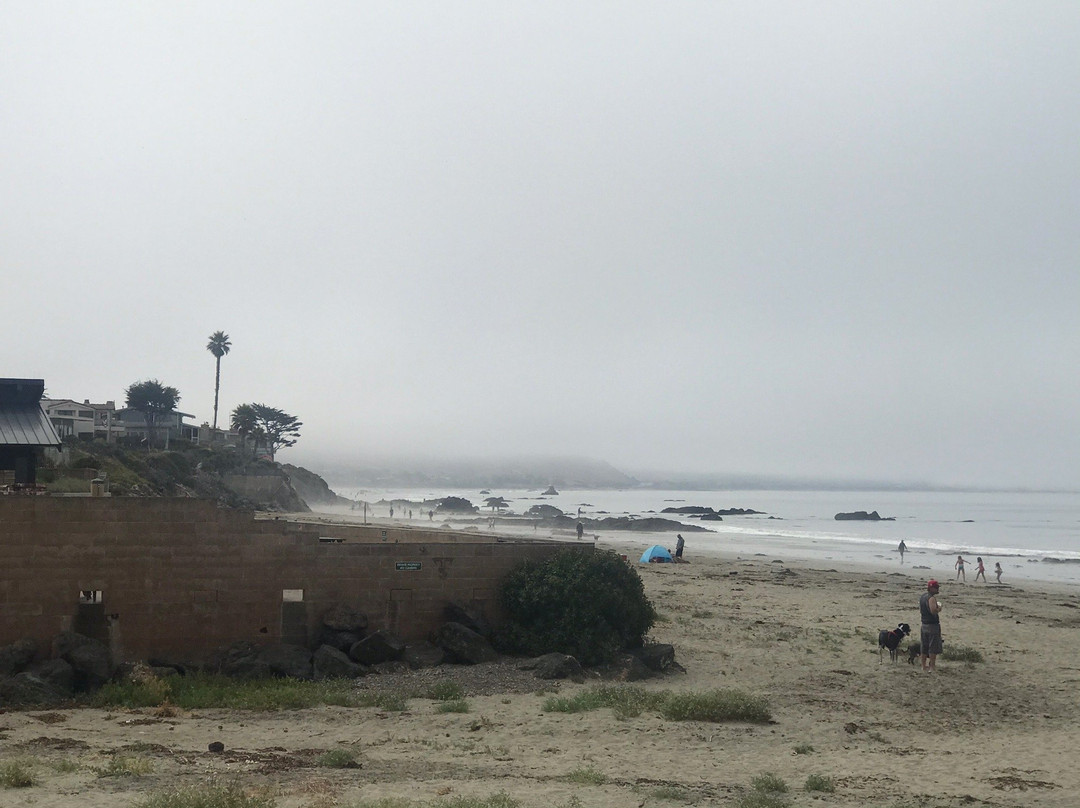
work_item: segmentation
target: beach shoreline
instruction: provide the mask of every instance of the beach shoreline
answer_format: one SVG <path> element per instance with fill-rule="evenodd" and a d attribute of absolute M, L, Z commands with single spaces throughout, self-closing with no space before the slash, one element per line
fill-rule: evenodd
<path fill-rule="evenodd" d="M 516 687 L 504 693 L 465 693 L 467 713 L 439 713 L 437 702 L 411 697 L 406 711 L 331 707 L 263 713 L 215 708 L 159 717 L 149 709 L 14 711 L 0 713 L 0 758 L 33 761 L 40 773 L 38 786 L 0 791 L 0 802 L 13 808 L 61 808 L 77 793 L 82 808 L 132 806 L 150 791 L 217 781 L 273 797 L 278 808 L 318 808 L 396 796 L 432 804 L 437 798 L 506 794 L 524 808 L 572 805 L 607 808 L 696 804 L 736 805 L 755 777 L 768 772 L 787 783 L 794 808 L 823 803 L 803 786 L 810 776 L 826 777 L 835 789 L 826 804 L 880 806 L 914 805 L 1072 808 L 1080 782 L 1074 759 L 1080 740 L 1080 663 L 1071 637 L 1080 626 L 1080 595 L 1051 586 L 942 585 L 944 647 L 978 653 L 979 661 L 941 659 L 936 674 L 878 654 L 876 633 L 907 621 L 918 632 L 918 596 L 926 589 L 922 576 L 909 569 L 855 570 L 839 563 L 824 568 L 774 556 L 698 555 L 688 543 L 688 564 L 638 564 L 632 557 L 651 537 L 602 537 L 595 546 L 629 556 L 659 614 L 649 640 L 673 644 L 680 670 L 635 686 L 689 693 L 729 688 L 768 700 L 769 723 L 669 721 L 653 711 L 621 720 L 607 708 L 572 714 L 545 711 L 549 695 L 572 695 L 597 684 L 536 680 L 534 691 Z M 144 758 L 153 769 L 144 775 L 118 778 L 98 775 L 117 756 Z M 325 769 L 314 763 L 320 753 L 334 748 L 356 753 L 357 769 Z M 413 673 L 427 684 L 458 672 L 445 666 Z M 225 755 L 206 752 L 210 741 L 223 742 Z M 357 686 L 379 688 L 379 677 L 371 675 Z"/>

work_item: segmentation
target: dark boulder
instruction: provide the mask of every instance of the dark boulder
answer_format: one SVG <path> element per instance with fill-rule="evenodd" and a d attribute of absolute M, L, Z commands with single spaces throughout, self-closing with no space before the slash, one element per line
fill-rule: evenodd
<path fill-rule="evenodd" d="M 653 671 L 662 672 L 667 670 L 675 664 L 675 654 L 674 647 L 669 644 L 654 643 L 645 645 L 633 651 L 633 655 L 642 661 L 645 666 Z"/>
<path fill-rule="evenodd" d="M 701 521 L 723 521 L 723 517 L 719 514 L 715 513 L 706 513 L 708 514 L 703 514 L 699 517 Z"/>
<path fill-rule="evenodd" d="M 249 641 L 237 641 L 214 652 L 207 661 L 206 667 L 207 671 L 230 675 L 235 675 L 234 670 L 239 666 L 246 666 L 256 658 L 260 649 L 258 645 Z"/>
<path fill-rule="evenodd" d="M 524 512 L 524 516 L 528 518 L 539 519 L 560 519 L 567 518 L 565 513 L 560 509 L 555 506 L 544 504 L 538 504 L 532 506 Z"/>
<path fill-rule="evenodd" d="M 415 645 L 407 645 L 401 659 L 413 670 L 436 667 L 442 664 L 445 660 L 446 655 L 443 649 L 430 643 L 423 643 Z"/>
<path fill-rule="evenodd" d="M 24 671 L 10 677 L 0 677 L 0 704 L 15 706 L 55 706 L 63 703 L 70 698 L 70 694 L 63 691 L 41 678 L 31 673 Z"/>
<path fill-rule="evenodd" d="M 335 630 L 327 627 L 322 627 L 317 636 L 316 648 L 326 645 L 347 653 L 351 647 L 362 639 L 363 635 L 361 632 L 356 632 Z"/>
<path fill-rule="evenodd" d="M 379 630 L 357 642 L 349 649 L 349 656 L 355 661 L 361 664 L 371 666 L 384 662 L 398 660 L 403 656 L 406 647 L 403 641 L 391 632 L 384 630 Z"/>
<path fill-rule="evenodd" d="M 366 615 L 356 609 L 345 604 L 338 603 L 331 607 L 322 617 L 322 625 L 334 631 L 362 634 L 368 625 L 368 619 Z"/>
<path fill-rule="evenodd" d="M 58 690 L 67 694 L 73 693 L 75 678 L 74 670 L 69 663 L 62 659 L 56 659 L 44 660 L 30 665 L 27 669 L 28 672 L 41 679 Z"/>
<path fill-rule="evenodd" d="M 274 674 L 281 677 L 300 679 L 311 679 L 313 675 L 312 660 L 312 652 L 302 646 L 285 643 L 276 643 L 263 647 L 258 654 L 257 660 L 269 666 Z"/>
<path fill-rule="evenodd" d="M 600 675 L 606 679 L 622 682 L 633 682 L 640 681 L 656 676 L 655 672 L 649 668 L 636 656 L 627 653 L 618 655 L 615 660 L 599 669 Z"/>
<path fill-rule="evenodd" d="M 443 615 L 446 621 L 458 623 L 485 637 L 491 637 L 492 627 L 479 615 L 455 603 L 449 603 L 445 606 Z"/>
<path fill-rule="evenodd" d="M 74 687 L 77 692 L 86 692 L 96 690 L 111 679 L 115 669 L 112 661 L 111 654 L 107 646 L 96 640 L 74 632 L 63 632 L 54 639 L 53 646 L 54 656 L 61 658 L 70 664 L 74 672 Z"/>
<path fill-rule="evenodd" d="M 0 676 L 10 676 L 22 671 L 32 662 L 38 648 L 34 641 L 27 639 L 22 639 L 8 645 L 0 646 Z"/>
<path fill-rule="evenodd" d="M 433 642 L 446 652 L 451 661 L 469 664 L 493 661 L 497 659 L 498 655 L 486 639 L 476 632 L 459 623 L 447 622 L 434 633 Z"/>
<path fill-rule="evenodd" d="M 553 485 L 547 488 L 543 493 L 542 496 L 557 496 L 559 492 L 555 488 Z"/>
<path fill-rule="evenodd" d="M 323 645 L 313 655 L 313 668 L 314 678 L 318 680 L 333 678 L 339 678 L 354 679 L 366 675 L 367 671 L 364 667 L 354 662 L 343 652 L 328 645 Z"/>
<path fill-rule="evenodd" d="M 579 682 L 584 680 L 584 671 L 577 659 L 572 656 L 556 652 L 552 652 L 522 663 L 518 667 L 523 670 L 534 670 L 537 678 L 545 680 L 566 679 L 571 679 Z"/>

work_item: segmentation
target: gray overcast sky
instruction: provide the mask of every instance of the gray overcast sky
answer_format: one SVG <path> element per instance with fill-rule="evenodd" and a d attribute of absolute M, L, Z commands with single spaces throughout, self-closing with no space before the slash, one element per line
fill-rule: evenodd
<path fill-rule="evenodd" d="M 301 443 L 281 459 L 312 464 L 374 450 L 448 455 L 571 454 L 607 459 L 619 467 L 1080 488 L 1080 2 L 639 3 L 229 3 L 167 3 L 0 2 L 0 260 L 3 322 L 0 375 L 44 377 L 52 396 L 121 400 L 127 384 L 153 376 L 180 389 L 183 411 L 212 418 L 214 358 L 204 350 L 210 332 L 225 329 L 234 345 L 222 364 L 222 412 L 254 400 L 292 411 L 305 422 Z"/>

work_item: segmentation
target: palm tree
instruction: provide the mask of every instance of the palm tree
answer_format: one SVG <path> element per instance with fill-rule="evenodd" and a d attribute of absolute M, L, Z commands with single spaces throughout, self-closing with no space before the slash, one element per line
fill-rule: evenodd
<path fill-rule="evenodd" d="M 217 425 L 220 379 L 220 361 L 223 356 L 229 353 L 231 346 L 228 335 L 220 330 L 213 333 L 210 337 L 207 346 L 207 350 L 215 356 L 216 362 L 215 387 L 213 429 L 217 430 Z"/>

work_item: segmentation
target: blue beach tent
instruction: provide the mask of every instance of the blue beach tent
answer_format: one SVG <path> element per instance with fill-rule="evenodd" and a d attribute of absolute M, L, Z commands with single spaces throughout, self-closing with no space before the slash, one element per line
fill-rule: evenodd
<path fill-rule="evenodd" d="M 653 561 L 660 562 L 667 562 L 669 563 L 673 561 L 671 554 L 667 549 L 660 545 L 653 545 L 646 550 L 641 557 L 640 563 L 649 563 Z"/>

